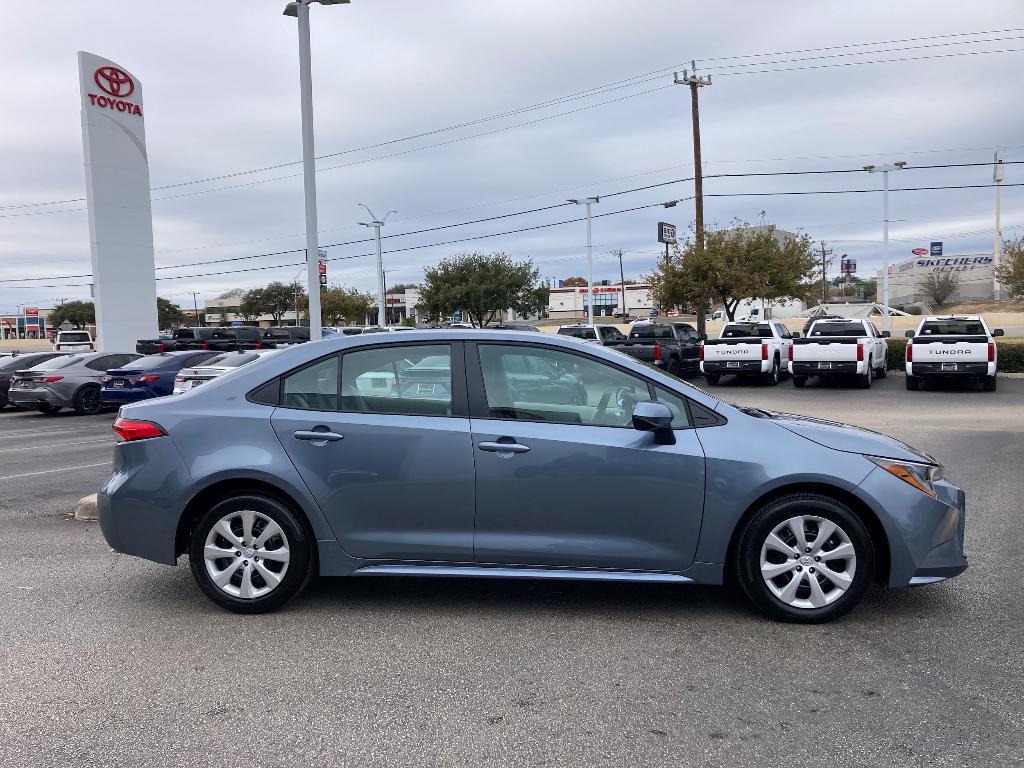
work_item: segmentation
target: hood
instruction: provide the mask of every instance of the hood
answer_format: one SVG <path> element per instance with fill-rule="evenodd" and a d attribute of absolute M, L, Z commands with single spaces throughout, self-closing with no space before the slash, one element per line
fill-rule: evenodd
<path fill-rule="evenodd" d="M 871 455 L 899 460 L 938 464 L 934 458 L 905 443 L 887 435 L 858 427 L 811 417 L 782 413 L 771 413 L 770 417 L 781 427 L 795 434 L 825 447 L 845 452 Z"/>

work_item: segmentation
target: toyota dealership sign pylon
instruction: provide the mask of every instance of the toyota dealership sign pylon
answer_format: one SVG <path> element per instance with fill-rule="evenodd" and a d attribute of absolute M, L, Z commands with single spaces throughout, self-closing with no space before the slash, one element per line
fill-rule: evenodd
<path fill-rule="evenodd" d="M 146 150 L 142 90 L 140 81 L 120 65 L 90 53 L 80 51 L 78 55 L 87 200 L 98 342 L 101 350 L 109 352 L 134 352 L 137 339 L 155 337 L 158 331 L 152 218 L 148 158 Z"/>

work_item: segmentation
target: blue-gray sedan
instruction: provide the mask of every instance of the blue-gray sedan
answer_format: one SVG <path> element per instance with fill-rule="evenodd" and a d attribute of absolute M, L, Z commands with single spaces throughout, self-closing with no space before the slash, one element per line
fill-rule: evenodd
<path fill-rule="evenodd" d="M 964 492 L 942 479 L 942 467 L 931 457 L 891 437 L 831 422 L 729 405 L 684 382 L 607 348 L 552 335 L 480 330 L 445 330 L 339 337 L 291 348 L 178 397 L 124 406 L 114 427 L 119 437 L 112 474 L 99 491 L 102 532 L 115 550 L 172 565 L 187 552 L 196 581 L 213 601 L 239 613 L 271 610 L 298 594 L 314 576 L 416 575 L 597 580 L 716 584 L 734 579 L 757 607 L 774 618 L 800 622 L 830 621 L 856 605 L 872 580 L 894 587 L 938 582 L 964 571 Z"/>

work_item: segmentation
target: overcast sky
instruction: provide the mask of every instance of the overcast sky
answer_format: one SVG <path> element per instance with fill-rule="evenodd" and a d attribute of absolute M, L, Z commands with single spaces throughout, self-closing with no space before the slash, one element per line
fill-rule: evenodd
<path fill-rule="evenodd" d="M 1024 161 L 1024 104 L 1019 97 L 1024 60 L 1024 9 L 1017 0 L 941 3 L 925 0 L 694 3 L 685 0 L 521 0 L 511 3 L 483 0 L 353 0 L 352 5 L 311 8 L 316 155 L 336 154 L 317 162 L 321 244 L 365 239 L 363 202 L 380 214 L 395 209 L 383 232 L 388 235 L 550 206 L 575 196 L 602 195 L 693 176 L 689 90 L 672 84 L 672 72 L 693 58 L 714 84 L 700 91 L 704 174 L 847 169 L 899 160 L 915 165 L 989 162 L 999 146 L 1009 161 Z M 89 296 L 88 277 L 90 263 L 84 180 L 75 52 L 83 49 L 119 62 L 143 82 L 151 182 L 155 188 L 294 162 L 301 158 L 296 21 L 281 15 L 284 0 L 222 0 L 194 3 L 52 0 L 44 4 L 4 1 L 0 7 L 0 70 L 5 73 L 0 142 L 0 310 Z M 302 167 L 292 165 L 153 192 L 156 262 L 161 267 L 303 248 Z M 706 179 L 708 226 L 765 216 L 781 229 L 805 232 L 858 260 L 862 276 L 881 265 L 881 194 L 713 197 L 723 193 L 876 189 L 881 179 L 862 173 Z M 414 250 L 397 250 L 577 218 L 581 211 L 566 207 L 383 241 L 388 283 L 420 281 L 423 267 L 462 250 L 501 251 L 533 260 L 546 278 L 585 274 L 585 227 L 579 223 Z M 892 193 L 892 260 L 908 258 L 912 249 L 942 239 L 947 254 L 992 253 L 994 191 L 982 188 Z M 638 278 L 656 263 L 658 220 L 690 226 L 694 204 L 688 200 L 669 210 L 656 207 L 594 219 L 595 279 L 618 279 L 618 263 L 607 252 L 622 247 L 627 277 Z M 158 293 L 186 305 L 232 288 L 294 279 L 301 253 L 158 270 Z M 373 290 L 371 243 L 331 246 L 329 271 L 331 282 Z M 891 187 L 991 184 L 992 169 L 984 167 L 902 171 L 892 176 Z M 595 215 L 692 196 L 692 181 L 603 198 Z M 1008 186 L 1003 191 L 1003 236 L 1016 236 L 1024 224 L 1024 191 Z M 495 119 L 475 121 L 588 91 L 589 95 Z M 15 288 L 4 279 L 38 277 L 53 287 Z M 1020 183 L 1024 166 L 1009 165 L 1005 183 Z M 856 62 L 913 58 L 919 60 L 852 65 Z"/>

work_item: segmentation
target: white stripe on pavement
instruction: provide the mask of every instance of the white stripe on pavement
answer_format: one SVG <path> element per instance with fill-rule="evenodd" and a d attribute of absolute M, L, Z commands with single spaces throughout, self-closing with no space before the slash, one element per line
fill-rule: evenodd
<path fill-rule="evenodd" d="M 109 465 L 113 462 L 111 460 L 99 463 L 58 468 L 47 470 L 20 474 L 2 477 L 0 477 L 0 481 L 9 480 L 26 477 L 59 472 L 63 472 L 80 469 L 92 468 Z"/>
<path fill-rule="evenodd" d="M 101 439 L 87 440 L 81 441 L 53 444 L 39 445 L 5 449 L 0 449 L 0 454 L 11 452 L 18 452 L 39 449 L 82 445 L 100 443 L 107 443 L 113 445 L 116 441 L 110 438 L 103 438 Z"/>

